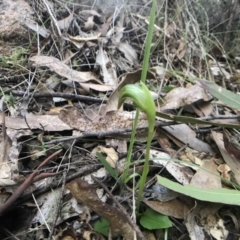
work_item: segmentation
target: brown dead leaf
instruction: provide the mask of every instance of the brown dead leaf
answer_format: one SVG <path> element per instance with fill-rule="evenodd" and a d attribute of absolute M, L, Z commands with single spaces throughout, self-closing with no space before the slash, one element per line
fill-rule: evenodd
<path fill-rule="evenodd" d="M 213 159 L 209 161 L 204 161 L 202 168 L 199 168 L 191 180 L 190 184 L 197 187 L 204 189 L 213 189 L 218 188 L 218 189 L 222 187 L 220 175 L 218 171 L 217 170 L 217 166 L 213 160 Z"/>
<path fill-rule="evenodd" d="M 155 150 L 150 150 L 150 157 L 152 160 L 156 165 L 160 165 L 166 168 L 166 169 L 176 180 L 184 185 L 188 185 L 193 175 L 193 171 L 188 167 L 182 165 L 178 163 L 171 161 L 170 162 L 171 157 L 167 154 L 163 152 Z"/>
<path fill-rule="evenodd" d="M 178 108 L 192 104 L 200 100 L 209 101 L 213 98 L 205 92 L 207 91 L 204 90 L 204 89 L 197 85 L 193 85 L 192 87 L 188 88 L 179 87 L 174 89 L 167 94 L 164 98 L 164 103 L 161 107 L 161 111 L 172 109 L 178 109 Z"/>
<path fill-rule="evenodd" d="M 14 183 L 11 178 L 12 178 L 12 173 L 11 166 L 9 160 L 9 155 L 8 155 L 12 146 L 12 141 L 8 135 L 7 136 L 7 132 L 5 124 L 5 115 L 3 111 L 2 116 L 2 135 L 0 141 L 0 177 L 1 175 L 0 182 L 0 186 L 5 186 L 14 184 Z"/>
<path fill-rule="evenodd" d="M 50 70 L 55 72 L 61 76 L 80 83 L 85 82 L 92 80 L 99 83 L 99 84 L 103 84 L 102 83 L 97 77 L 94 73 L 90 72 L 80 72 L 72 69 L 58 59 L 53 57 L 45 56 L 41 55 L 37 55 L 30 58 L 30 60 L 34 62 L 33 66 L 44 66 L 49 68 Z"/>
<path fill-rule="evenodd" d="M 72 108 L 68 109 L 62 109 L 60 112 L 59 117 L 62 121 L 70 126 L 75 129 L 77 129 L 83 132 L 105 132 L 115 130 L 128 129 L 126 128 L 131 129 L 135 114 L 133 113 L 127 112 L 115 111 L 107 112 L 105 116 L 95 116 L 94 119 L 90 120 L 78 109 L 76 108 Z M 138 124 L 138 126 L 147 126 L 148 124 L 147 118 L 145 114 L 144 113 L 140 113 Z"/>
<path fill-rule="evenodd" d="M 77 201 L 81 202 L 97 213 L 100 216 L 104 218 L 110 223 L 111 229 L 113 233 L 122 235 L 126 240 L 133 240 L 135 231 L 137 235 L 137 239 L 145 239 L 145 238 L 140 231 L 136 225 L 132 222 L 130 218 L 127 217 L 127 213 L 124 212 L 118 208 L 102 202 L 97 195 L 94 186 L 89 184 L 85 181 L 81 179 L 77 179 L 67 184 L 67 188 L 71 191 L 72 195 L 76 198 Z"/>
<path fill-rule="evenodd" d="M 143 199 L 143 202 L 148 206 L 155 211 L 167 216 L 174 217 L 174 218 L 185 219 L 190 209 L 189 208 L 185 203 L 177 199 L 172 200 L 167 202 L 153 201 L 149 201 L 145 199 Z"/>
<path fill-rule="evenodd" d="M 231 179 L 231 177 L 229 173 L 231 170 L 227 164 L 222 164 L 218 166 L 217 170 L 221 173 L 221 177 L 222 177 L 227 180 L 230 181 Z"/>
<path fill-rule="evenodd" d="M 103 92 L 112 91 L 114 90 L 114 87 L 109 85 L 91 84 L 93 83 L 80 83 L 79 85 L 83 88 L 86 93 L 90 93 L 92 91 L 90 90 L 95 90 L 99 92 Z"/>
<path fill-rule="evenodd" d="M 188 125 L 184 124 L 178 124 L 180 125 L 175 125 L 171 126 L 163 127 L 164 130 L 166 130 L 168 137 L 177 144 L 181 142 L 183 143 L 182 146 L 187 144 L 191 148 L 200 152 L 203 152 L 211 154 L 215 154 L 215 151 L 210 144 L 206 143 L 203 141 L 197 138 L 196 135 L 195 131 L 192 130 Z M 179 141 L 175 142 L 175 140 L 176 139 Z"/>
<path fill-rule="evenodd" d="M 192 107 L 194 111 L 199 117 L 203 117 L 208 116 L 212 113 L 213 109 L 213 106 L 210 101 L 206 101 L 200 100 L 198 101 L 193 104 L 192 103 Z"/>
<path fill-rule="evenodd" d="M 47 131 L 58 131 L 71 130 L 72 128 L 68 125 L 61 121 L 57 115 L 40 115 L 28 114 L 26 117 L 26 121 L 24 118 L 16 117 L 6 117 L 6 127 L 9 128 L 18 130 L 25 129 L 25 130 L 30 128 L 29 127 L 32 129 L 42 129 L 42 126 L 44 126 L 44 130 Z M 3 115 L 0 115 L 0 124 L 2 124 L 1 116 Z"/>
<path fill-rule="evenodd" d="M 223 134 L 218 132 L 212 131 L 212 135 L 214 140 L 216 143 L 226 163 L 230 168 L 233 173 L 234 173 L 234 177 L 239 185 L 240 183 L 240 174 L 239 176 L 240 168 L 240 161 L 234 157 L 234 155 L 227 153 L 229 152 L 225 149 L 223 139 Z"/>
<path fill-rule="evenodd" d="M 176 52 L 177 57 L 181 60 L 185 55 L 187 47 L 186 49 L 186 43 L 182 40 L 181 40 L 177 50 L 177 54 Z"/>
<path fill-rule="evenodd" d="M 223 137 L 224 145 L 225 148 L 230 155 L 232 154 L 236 159 L 240 161 L 240 145 L 236 137 L 235 136 L 231 136 L 230 133 L 229 133 L 224 129 L 223 133 Z"/>
<path fill-rule="evenodd" d="M 175 22 L 173 21 L 168 24 L 166 21 L 164 29 L 167 36 L 171 36 L 172 34 L 176 32 L 177 28 L 177 26 Z"/>
<path fill-rule="evenodd" d="M 18 143 L 18 139 L 22 136 L 30 135 L 33 133 L 32 132 L 28 130 L 26 131 L 20 130 L 17 131 L 12 129 L 8 129 L 8 133 L 5 124 L 5 115 L 6 114 L 2 113 L 2 136 L 0 139 L 0 186 L 8 186 L 16 184 L 19 179 L 19 170 L 18 168 L 19 164 L 18 160 L 19 154 L 22 148 L 21 144 Z"/>
<path fill-rule="evenodd" d="M 165 135 L 161 133 L 163 132 L 159 133 L 159 135 L 158 142 L 162 149 L 171 156 L 171 157 L 176 155 L 177 151 L 172 148 L 168 138 L 165 136 L 167 135 L 163 136 Z M 159 129 L 156 130 L 159 131 Z"/>

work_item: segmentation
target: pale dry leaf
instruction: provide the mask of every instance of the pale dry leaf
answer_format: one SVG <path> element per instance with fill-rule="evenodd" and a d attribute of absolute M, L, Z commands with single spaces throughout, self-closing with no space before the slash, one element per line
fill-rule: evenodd
<path fill-rule="evenodd" d="M 199 100 L 201 101 L 198 101 L 191 105 L 195 113 L 200 117 L 205 117 L 210 115 L 213 111 L 213 106 L 210 101 L 205 101 Z"/>
<path fill-rule="evenodd" d="M 213 189 L 217 188 L 218 189 L 222 187 L 220 175 L 218 171 L 217 170 L 217 166 L 213 160 L 212 158 L 212 160 L 208 160 L 204 161 L 202 168 L 199 168 L 191 180 L 190 184 L 197 187 L 204 189 Z"/>
<path fill-rule="evenodd" d="M 184 41 L 180 41 L 180 43 L 177 50 L 176 54 L 177 56 L 180 60 L 185 56 L 186 51 L 187 47 L 186 49 L 186 43 Z"/>
<path fill-rule="evenodd" d="M 165 31 L 165 34 L 169 36 L 170 36 L 174 33 L 176 32 L 177 28 L 177 26 L 175 22 L 173 20 L 172 22 L 168 24 L 167 21 L 165 25 L 167 26 L 164 27 Z"/>
<path fill-rule="evenodd" d="M 206 91 L 201 87 L 197 85 L 193 85 L 192 87 L 188 88 L 178 87 L 170 91 L 164 98 L 164 103 L 161 107 L 161 111 L 172 109 L 177 109 L 194 103 L 200 100 L 209 101 L 213 98 L 212 97 L 206 93 Z"/>
<path fill-rule="evenodd" d="M 184 124 L 178 124 L 180 125 L 167 126 L 162 128 L 168 133 L 168 137 L 174 141 L 176 139 L 181 142 L 184 144 L 182 145 L 187 145 L 191 148 L 200 152 L 204 152 L 213 155 L 215 154 L 215 151 L 210 144 L 206 143 L 203 141 L 197 138 L 196 135 L 195 131 L 192 130 L 188 125 Z"/>
<path fill-rule="evenodd" d="M 118 159 L 118 155 L 115 150 L 115 149 L 111 147 L 109 148 L 107 148 L 103 146 L 98 146 L 98 150 L 102 153 L 106 154 L 107 155 L 106 160 L 112 168 L 116 168 L 116 165 L 119 158 Z"/>
<path fill-rule="evenodd" d="M 222 164 L 218 166 L 217 170 L 221 173 L 221 177 L 229 181 L 231 180 L 231 177 L 229 173 L 231 170 L 227 164 Z"/>
<path fill-rule="evenodd" d="M 213 76 L 218 76 L 218 77 L 222 76 L 229 80 L 231 78 L 231 74 L 230 73 L 226 71 L 226 64 L 221 63 L 216 61 L 211 61 L 210 64 L 210 69 Z"/>
<path fill-rule="evenodd" d="M 121 42 L 120 42 L 123 36 L 124 30 L 125 28 L 121 26 L 122 27 L 117 26 L 119 27 L 115 27 L 113 31 L 114 31 L 114 33 L 112 37 L 111 38 L 113 45 L 117 47 L 118 45 L 119 47 L 119 43 L 121 46 Z"/>
<path fill-rule="evenodd" d="M 113 148 L 117 149 L 117 152 L 122 154 L 126 154 L 128 150 L 127 145 L 127 141 L 122 139 L 106 138 L 106 145 L 109 146 L 113 147 Z"/>
<path fill-rule="evenodd" d="M 106 51 L 104 51 L 102 46 L 99 46 L 99 50 L 96 56 L 96 64 L 98 64 L 100 66 L 107 66 L 105 65 L 109 64 L 109 59 L 107 55 Z"/>
<path fill-rule="evenodd" d="M 101 17 L 101 15 L 96 11 L 92 9 L 85 9 L 87 10 L 83 10 L 78 13 L 81 14 L 86 14 L 95 15 L 99 17 Z"/>
<path fill-rule="evenodd" d="M 201 225 L 197 224 L 196 220 L 196 216 L 198 216 L 200 211 L 203 207 L 204 206 L 200 206 L 199 202 L 190 210 L 185 219 L 185 225 L 188 231 L 190 239 L 193 240 L 205 240 L 206 238 L 206 233 L 204 227 Z"/>
<path fill-rule="evenodd" d="M 194 174 L 192 170 L 188 167 L 182 165 L 178 163 L 171 161 L 171 157 L 166 153 L 160 151 L 154 150 L 150 150 L 150 157 L 152 160 L 156 165 L 160 165 L 166 168 L 166 169 L 176 180 L 184 185 L 188 185 L 189 184 L 191 179 Z"/>
<path fill-rule="evenodd" d="M 127 60 L 132 64 L 134 64 L 137 60 L 137 54 L 134 48 L 127 42 L 121 42 L 117 47 L 124 55 Z"/>
<path fill-rule="evenodd" d="M 114 88 L 114 90 L 117 86 L 117 76 L 116 71 L 113 64 L 108 57 L 106 51 L 104 51 L 102 45 L 100 45 L 99 48 L 99 50 L 96 57 L 96 64 L 98 64 L 100 66 L 101 70 L 101 75 L 103 76 L 103 80 L 105 84 L 106 85 L 113 86 Z"/>
<path fill-rule="evenodd" d="M 209 227 L 210 234 L 216 239 L 227 239 L 228 233 L 229 233 L 225 226 L 223 221 L 222 219 L 218 219 L 218 222 L 217 219 L 215 224 L 211 224 Z"/>
<path fill-rule="evenodd" d="M 6 127 L 13 129 L 20 130 L 24 130 L 29 129 L 29 127 L 32 129 L 42 129 L 42 126 L 44 126 L 44 130 L 47 131 L 58 131 L 71 130 L 72 128 L 68 125 L 61 121 L 57 115 L 41 115 L 27 114 L 26 117 L 26 121 L 24 118 L 20 117 L 6 117 Z M 1 114 L 0 117 L 0 124 L 2 123 L 1 118 Z"/>
<path fill-rule="evenodd" d="M 191 150 L 190 148 L 186 153 L 186 157 L 193 163 L 199 166 L 202 166 L 204 164 L 202 160 L 199 158 L 195 156 L 194 155 L 192 151 Z"/>
<path fill-rule="evenodd" d="M 38 34 L 45 38 L 48 38 L 50 36 L 51 32 L 47 29 L 45 27 L 41 26 L 36 22 L 32 20 L 28 19 L 24 19 L 23 21 L 22 19 L 22 24 L 23 24 L 29 28 L 30 29 L 34 31 Z"/>
<path fill-rule="evenodd" d="M 52 57 L 40 55 L 37 55 L 30 58 L 30 60 L 34 62 L 33 66 L 44 66 L 49 68 L 50 70 L 55 72 L 61 76 L 80 83 L 85 82 L 92 80 L 99 83 L 99 84 L 103 84 L 101 82 L 96 75 L 92 72 L 82 72 L 71 69 L 71 68 L 59 60 L 59 59 Z"/>
<path fill-rule="evenodd" d="M 230 168 L 231 170 L 234 174 L 234 176 L 238 184 L 240 184 L 240 174 L 239 176 L 240 168 L 240 161 L 234 157 L 235 156 L 229 154 L 226 150 L 224 146 L 223 138 L 223 134 L 219 132 L 212 131 L 212 135 L 214 140 L 217 145 L 219 150 L 220 150 L 221 154 L 224 159 L 226 163 Z"/>
<path fill-rule="evenodd" d="M 79 41 L 81 42 L 72 39 L 66 38 L 64 39 L 68 41 L 69 41 L 75 45 L 78 49 L 82 49 L 85 45 L 86 43 L 83 41 Z"/>
<path fill-rule="evenodd" d="M 91 92 L 91 90 L 95 90 L 99 92 L 104 92 L 113 91 L 114 89 L 114 87 L 110 85 L 103 85 L 88 83 L 80 83 L 79 85 L 87 92 Z"/>
<path fill-rule="evenodd" d="M 101 34 L 99 33 L 94 35 L 92 34 L 88 34 L 88 35 L 84 37 L 80 36 L 74 36 L 68 35 L 68 37 L 71 41 L 72 40 L 79 42 L 83 42 L 94 41 L 98 40 Z"/>
<path fill-rule="evenodd" d="M 57 21 L 57 23 L 60 29 L 62 30 L 66 30 L 68 29 L 71 22 L 73 18 L 73 11 L 69 16 L 61 20 Z"/>
<path fill-rule="evenodd" d="M 87 31 L 92 30 L 95 24 L 93 20 L 94 18 L 94 16 L 90 16 L 89 18 L 88 16 L 87 22 L 84 23 L 84 29 Z"/>
<path fill-rule="evenodd" d="M 0 186 L 4 186 L 15 185 L 19 179 L 19 166 L 22 166 L 21 165 L 18 160 L 20 151 L 21 151 L 22 147 L 22 145 L 18 143 L 18 139 L 22 136 L 32 135 L 32 132 L 28 130 L 19 130 L 7 129 L 7 137 L 8 139 L 7 144 L 3 142 L 0 142 L 0 145 L 1 149 L 4 145 L 4 151 L 0 150 L 1 154 L 0 165 Z"/>
<path fill-rule="evenodd" d="M 42 194 L 38 197 L 37 201 L 39 205 L 40 211 L 38 211 L 33 220 L 34 222 L 38 222 L 41 224 L 45 224 L 44 219 L 46 220 L 48 224 L 50 224 L 54 221 L 54 217 L 58 210 L 57 208 L 58 206 L 56 203 L 61 195 L 61 189 L 54 189 L 56 190 L 52 191 Z M 61 212 L 61 216 L 59 216 L 57 220 L 57 224 L 59 224 L 69 219 L 70 218 L 76 217 L 82 214 L 86 211 L 86 207 L 77 202 L 75 198 L 72 198 L 66 202 L 62 205 Z"/>

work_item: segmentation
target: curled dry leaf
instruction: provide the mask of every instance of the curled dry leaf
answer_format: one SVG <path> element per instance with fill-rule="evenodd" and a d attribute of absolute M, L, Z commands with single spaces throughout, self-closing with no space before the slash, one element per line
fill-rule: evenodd
<path fill-rule="evenodd" d="M 178 144 L 175 140 L 181 141 L 182 143 L 186 144 L 193 149 L 194 149 L 200 152 L 204 152 L 213 155 L 215 154 L 215 150 L 213 149 L 211 145 L 201 140 L 196 137 L 196 133 L 187 125 L 185 124 L 178 124 L 180 125 L 175 125 L 170 127 L 168 126 L 162 128 L 165 130 L 166 130 L 168 137 L 177 144 Z"/>
<path fill-rule="evenodd" d="M 223 136 L 224 146 L 228 153 L 233 155 L 236 159 L 240 161 L 240 145 L 236 137 L 235 136 L 231 136 L 225 129 L 223 132 Z"/>
<path fill-rule="evenodd" d="M 240 168 L 240 161 L 235 158 L 235 156 L 227 151 L 224 145 L 225 145 L 223 141 L 223 134 L 218 132 L 212 131 L 212 134 L 213 138 L 217 145 L 226 163 L 231 169 L 231 170 L 234 174 L 234 177 L 238 184 L 240 184 L 240 174 L 239 176 Z M 225 141 L 227 141 L 226 138 Z"/>
<path fill-rule="evenodd" d="M 44 126 L 44 130 L 47 131 L 58 131 L 71 130 L 72 128 L 68 125 L 61 121 L 57 115 L 41 115 L 27 114 L 26 118 L 14 117 L 6 117 L 6 127 L 19 130 L 22 129 L 42 129 L 42 126 Z M 1 118 L 1 114 L 0 117 L 0 124 L 2 123 Z"/>
<path fill-rule="evenodd" d="M 212 189 L 216 188 L 217 189 L 222 187 L 220 176 L 217 170 L 217 166 L 212 158 L 210 161 L 204 161 L 202 168 L 199 168 L 191 180 L 190 184 L 194 186 L 196 186 L 203 189 Z"/>
<path fill-rule="evenodd" d="M 17 138 L 20 134 L 19 135 L 17 131 L 11 129 L 11 136 L 7 135 L 7 130 L 5 124 L 5 115 L 6 114 L 2 113 L 2 136 L 0 139 L 0 186 L 5 186 L 14 185 L 18 179 L 19 175 L 18 163 L 18 159 L 19 153 L 21 149 L 21 145 L 17 143 Z M 25 134 L 23 133 L 22 133 L 23 136 Z"/>
<path fill-rule="evenodd" d="M 81 179 L 77 179 L 67 184 L 67 188 L 71 191 L 72 195 L 76 198 L 77 201 L 81 202 L 97 213 L 100 216 L 104 218 L 110 223 L 111 229 L 114 234 L 118 234 L 123 236 L 126 240 L 130 240 L 134 239 L 134 233 L 137 227 L 128 217 L 127 219 L 127 212 L 126 214 L 118 208 L 102 202 L 98 197 L 96 193 L 96 189 L 85 181 Z M 139 229 L 137 229 L 137 239 L 145 239 Z"/>
<path fill-rule="evenodd" d="M 101 82 L 94 73 L 90 72 L 82 72 L 74 70 L 69 67 L 58 59 L 57 58 L 40 55 L 37 55 L 30 58 L 30 60 L 34 62 L 33 66 L 44 66 L 49 68 L 50 70 L 55 72 L 61 76 L 72 80 L 80 83 L 85 82 L 92 80 L 99 83 L 99 84 L 103 84 Z"/>
<path fill-rule="evenodd" d="M 100 66 L 101 70 L 101 75 L 103 76 L 103 80 L 106 85 L 109 85 L 114 87 L 114 90 L 117 86 L 117 82 L 118 83 L 116 71 L 114 66 L 111 60 L 109 59 L 107 54 L 106 51 L 104 51 L 102 46 L 99 46 L 99 50 L 96 57 L 96 64 L 98 64 Z"/>
<path fill-rule="evenodd" d="M 184 106 L 192 104 L 200 100 L 206 101 L 210 101 L 212 98 L 211 96 L 206 93 L 204 89 L 197 85 L 193 85 L 192 87 L 188 88 L 179 87 L 174 89 L 167 94 L 164 98 L 164 104 L 161 108 L 162 112 L 164 110 L 173 109 L 177 109 Z"/>
<path fill-rule="evenodd" d="M 189 210 L 189 208 L 184 202 L 177 199 L 172 200 L 167 202 L 154 201 L 150 201 L 146 199 L 144 199 L 143 202 L 152 209 L 158 212 L 167 216 L 173 217 L 181 219 L 185 219 Z"/>

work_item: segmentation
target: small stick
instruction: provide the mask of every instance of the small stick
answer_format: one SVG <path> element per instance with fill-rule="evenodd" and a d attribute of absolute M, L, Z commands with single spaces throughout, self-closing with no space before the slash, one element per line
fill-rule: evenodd
<path fill-rule="evenodd" d="M 60 149 L 48 157 L 35 169 L 33 173 L 28 176 L 28 177 L 16 190 L 7 200 L 6 202 L 1 205 L 0 206 L 0 216 L 8 209 L 23 192 L 29 187 L 34 180 L 35 177 L 38 171 L 38 169 L 45 165 L 48 162 L 62 151 L 61 149 Z M 53 175 L 52 173 L 46 174 L 47 173 L 42 173 L 44 177 L 48 177 Z M 41 174 L 39 174 L 38 177 L 39 180 L 41 175 Z"/>

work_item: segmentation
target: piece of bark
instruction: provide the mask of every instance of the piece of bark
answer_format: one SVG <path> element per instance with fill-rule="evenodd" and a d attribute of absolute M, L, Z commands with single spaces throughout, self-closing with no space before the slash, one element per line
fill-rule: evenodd
<path fill-rule="evenodd" d="M 123 236 L 125 240 L 130 240 L 134 239 L 134 235 L 135 229 L 133 223 L 130 223 L 126 215 L 119 209 L 115 207 L 101 201 L 98 197 L 96 192 L 96 188 L 92 185 L 89 184 L 85 181 L 81 179 L 77 179 L 65 185 L 71 192 L 73 196 L 77 201 L 81 202 L 97 213 L 100 216 L 104 218 L 109 222 L 111 229 L 114 234 L 119 234 Z M 140 231 L 136 231 L 137 239 L 140 240 L 146 239 L 145 238 Z"/>

